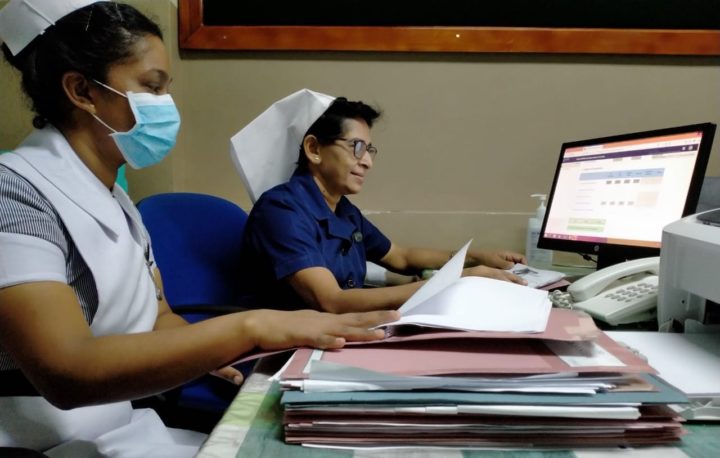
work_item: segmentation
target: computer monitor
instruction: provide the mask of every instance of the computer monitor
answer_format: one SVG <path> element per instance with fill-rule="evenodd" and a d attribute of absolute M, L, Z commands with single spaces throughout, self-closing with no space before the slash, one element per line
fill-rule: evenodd
<path fill-rule="evenodd" d="M 564 143 L 561 150 L 547 204 L 546 212 L 538 242 L 540 248 L 596 255 L 598 269 L 627 260 L 659 255 L 663 226 L 694 212 L 701 188 L 716 127 L 714 123 L 706 123 Z"/>

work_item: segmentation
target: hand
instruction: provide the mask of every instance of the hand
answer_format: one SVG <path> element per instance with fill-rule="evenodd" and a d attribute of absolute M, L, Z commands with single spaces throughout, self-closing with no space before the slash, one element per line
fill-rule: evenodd
<path fill-rule="evenodd" d="M 211 376 L 212 375 L 222 378 L 238 386 L 242 384 L 244 379 L 243 374 L 238 370 L 231 366 L 227 366 L 211 372 Z"/>
<path fill-rule="evenodd" d="M 522 285 L 527 285 L 527 281 L 520 277 L 505 270 L 484 266 L 475 266 L 463 270 L 463 276 L 476 276 L 490 278 L 507 281 Z"/>
<path fill-rule="evenodd" d="M 325 349 L 335 349 L 343 347 L 347 341 L 370 341 L 383 339 L 385 335 L 384 330 L 375 330 L 369 329 L 382 324 L 398 320 L 401 314 L 396 311 L 376 311 L 372 312 L 339 314 L 325 313 L 312 310 L 304 310 L 289 312 L 270 310 L 254 310 L 246 313 L 252 314 L 248 324 L 249 331 L 257 347 L 266 350 L 273 350 L 304 346 Z"/>
<path fill-rule="evenodd" d="M 477 264 L 504 270 L 512 267 L 516 263 L 527 264 L 526 258 L 521 254 L 512 251 L 504 250 L 496 250 L 492 251 L 473 251 L 468 254 L 468 258 L 475 261 Z"/>

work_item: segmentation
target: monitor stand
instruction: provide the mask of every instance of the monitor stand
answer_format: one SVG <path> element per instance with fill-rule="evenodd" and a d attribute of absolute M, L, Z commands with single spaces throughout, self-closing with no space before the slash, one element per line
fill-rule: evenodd
<path fill-rule="evenodd" d="M 660 248 L 617 246 L 605 245 L 598 247 L 597 254 L 597 269 L 599 270 L 609 266 L 621 263 L 628 260 L 643 258 L 648 257 L 659 256 L 660 252 Z"/>

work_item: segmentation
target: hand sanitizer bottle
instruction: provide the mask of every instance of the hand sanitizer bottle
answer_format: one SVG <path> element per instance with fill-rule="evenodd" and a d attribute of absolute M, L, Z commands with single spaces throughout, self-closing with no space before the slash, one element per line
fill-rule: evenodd
<path fill-rule="evenodd" d="M 539 205 L 536 211 L 536 215 L 528 219 L 528 224 L 526 242 L 526 257 L 530 266 L 548 268 L 552 265 L 552 250 L 540 249 L 537 246 L 546 209 L 545 204 L 546 198 L 546 194 L 532 194 L 531 197 L 539 199 Z"/>

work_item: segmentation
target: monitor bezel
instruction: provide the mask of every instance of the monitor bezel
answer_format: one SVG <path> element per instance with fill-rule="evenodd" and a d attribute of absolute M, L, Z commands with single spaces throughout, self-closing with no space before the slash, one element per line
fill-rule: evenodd
<path fill-rule="evenodd" d="M 714 123 L 700 123 L 689 125 L 622 134 L 563 143 L 556 166 L 552 184 L 547 200 L 547 207 L 540 231 L 538 242 L 539 248 L 583 254 L 597 255 L 597 267 L 601 268 L 627 260 L 659 255 L 660 248 L 618 244 L 557 239 L 545 237 L 546 226 L 554 199 L 559 176 L 565 153 L 569 148 L 583 147 L 595 144 L 618 142 L 653 137 L 680 134 L 698 131 L 702 131 L 702 136 L 695 165 L 688 189 L 685 205 L 681 217 L 694 213 L 697 205 L 711 150 L 716 128 Z"/>

